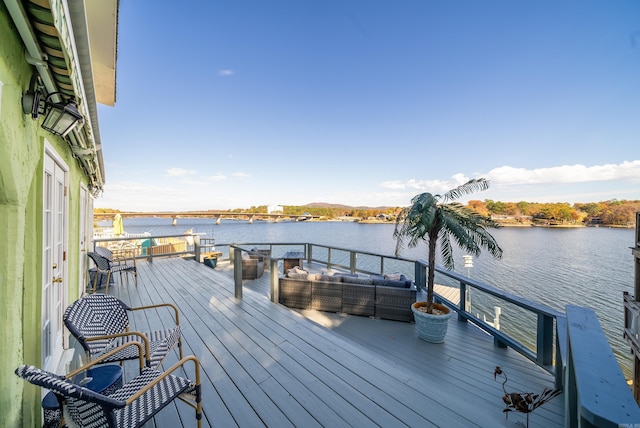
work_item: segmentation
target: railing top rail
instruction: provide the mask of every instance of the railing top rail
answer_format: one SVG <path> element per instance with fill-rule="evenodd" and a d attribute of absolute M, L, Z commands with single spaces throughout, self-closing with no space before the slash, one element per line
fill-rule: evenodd
<path fill-rule="evenodd" d="M 329 245 L 309 243 L 309 245 L 316 247 L 321 247 L 328 248 L 333 250 L 337 250 L 349 252 L 355 252 L 355 253 L 385 258 L 397 260 L 411 262 L 415 262 L 415 260 L 396 256 L 392 255 L 388 255 L 370 252 L 364 250 L 346 249 L 348 248 L 337 247 Z"/>
<path fill-rule="evenodd" d="M 94 238 L 93 241 L 97 242 L 127 241 L 142 240 L 148 239 L 161 238 L 184 237 L 191 237 L 196 236 L 201 234 L 198 233 L 180 233 L 182 234 L 162 235 L 142 235 L 138 236 L 116 237 L 110 237 Z"/>

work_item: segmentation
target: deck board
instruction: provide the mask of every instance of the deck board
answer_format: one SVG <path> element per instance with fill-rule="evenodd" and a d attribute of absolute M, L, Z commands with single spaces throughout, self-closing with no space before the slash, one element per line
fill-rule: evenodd
<path fill-rule="evenodd" d="M 202 365 L 204 426 L 226 427 L 339 426 L 518 426 L 526 421 L 525 415 L 511 413 L 507 420 L 502 412 L 501 385 L 493 379 L 494 366 L 499 365 L 509 374 L 509 390 L 541 392 L 543 387 L 553 387 L 553 377 L 512 350 L 494 347 L 492 338 L 470 324 L 459 322 L 452 316 L 445 344 L 430 344 L 418 339 L 413 324 L 340 314 L 293 310 L 268 301 L 268 272 L 256 281 L 244 281 L 242 301 L 234 298 L 231 268 L 220 262 L 215 270 L 191 260 L 164 258 L 152 262 L 138 261 L 139 286 L 115 284 L 109 291 L 132 306 L 169 302 L 179 306 L 184 355 L 197 355 Z M 147 426 L 194 426 L 193 410 L 181 402 L 167 408 Z M 562 426 L 564 416 L 561 396 L 530 414 L 530 427 Z M 165 312 L 156 310 L 144 315 L 135 313 L 131 326 L 142 331 L 172 325 Z M 172 352 L 162 366 L 167 368 L 179 358 Z M 126 366 L 126 374 L 133 373 L 133 368 Z"/>

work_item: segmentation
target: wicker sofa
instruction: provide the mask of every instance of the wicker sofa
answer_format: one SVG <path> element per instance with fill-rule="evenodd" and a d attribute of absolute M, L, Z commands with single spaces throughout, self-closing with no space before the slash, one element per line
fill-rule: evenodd
<path fill-rule="evenodd" d="M 307 274 L 300 272 L 288 272 L 286 276 L 279 278 L 279 303 L 289 307 L 303 309 L 313 309 L 322 311 L 343 313 L 409 322 L 413 322 L 413 315 L 410 305 L 416 301 L 416 288 L 414 284 L 403 277 L 398 280 L 381 277 L 366 277 L 348 274 L 325 275 L 319 274 Z"/>

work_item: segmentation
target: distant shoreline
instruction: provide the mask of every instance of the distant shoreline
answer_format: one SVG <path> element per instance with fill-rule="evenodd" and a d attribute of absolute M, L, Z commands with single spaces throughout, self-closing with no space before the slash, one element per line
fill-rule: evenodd
<path fill-rule="evenodd" d="M 539 228 L 559 229 L 574 228 L 584 228 L 588 227 L 597 228 L 613 228 L 630 229 L 634 228 L 634 225 L 630 225 L 626 226 L 622 225 L 607 225 L 603 224 L 596 226 L 589 226 L 582 224 L 556 224 L 552 225 L 542 224 L 526 223 L 498 222 L 499 227 L 512 228 L 530 228 L 534 227 Z M 362 224 L 396 224 L 392 221 L 377 220 L 365 220 L 353 221 Z M 315 221 L 328 221 L 326 220 L 312 220 Z"/>

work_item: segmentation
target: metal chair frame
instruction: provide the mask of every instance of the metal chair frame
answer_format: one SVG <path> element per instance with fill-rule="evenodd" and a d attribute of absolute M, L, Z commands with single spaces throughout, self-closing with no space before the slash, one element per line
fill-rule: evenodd
<path fill-rule="evenodd" d="M 95 293 L 98 285 L 98 278 L 105 274 L 107 275 L 105 294 L 106 292 L 107 294 L 112 273 L 120 273 L 120 280 L 122 283 L 122 274 L 125 273 L 127 284 L 129 283 L 128 274 L 133 272 L 136 288 L 138 284 L 137 269 L 135 265 L 135 257 L 133 260 L 133 265 L 129 264 L 126 259 L 114 258 L 110 250 L 104 247 L 96 247 L 96 251 L 87 253 L 88 257 L 93 261 L 96 268 L 96 274 L 93 282 L 93 286 L 90 290 L 90 292 Z"/>
<path fill-rule="evenodd" d="M 183 359 L 179 315 L 178 308 L 170 303 L 165 303 L 136 307 L 130 307 L 114 296 L 97 293 L 85 295 L 70 305 L 65 311 L 63 318 L 65 325 L 73 336 L 77 339 L 85 351 L 89 360 L 99 357 L 128 342 L 140 342 L 143 347 L 143 354 L 146 359 L 146 365 L 152 368 L 159 366 L 167 353 L 177 345 L 180 358 Z M 129 320 L 127 312 L 160 308 L 167 307 L 172 315 L 176 326 L 169 328 L 145 333 L 129 330 Z M 121 361 L 138 358 L 136 350 L 129 349 L 113 355 L 103 361 L 108 362 Z"/>
<path fill-rule="evenodd" d="M 146 366 L 142 357 L 143 351 L 141 342 L 130 342 L 110 351 L 80 368 L 63 376 L 44 371 L 36 367 L 24 365 L 17 368 L 15 374 L 33 384 L 51 390 L 63 401 L 72 419 L 78 426 L 93 427 L 133 428 L 142 426 L 176 398 L 186 403 L 196 411 L 197 426 L 200 428 L 202 423 L 202 398 L 199 361 L 194 355 L 183 358 L 166 371 L 162 372 Z M 103 363 L 117 353 L 126 352 L 125 347 L 138 347 L 136 352 L 139 356 L 139 375 L 108 395 L 98 393 L 73 382 L 73 378 L 97 364 Z M 184 364 L 193 361 L 195 368 L 195 381 L 172 374 L 179 369 L 184 369 Z"/>

